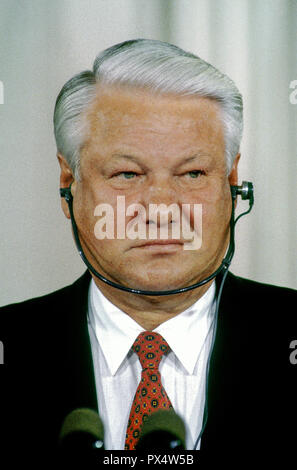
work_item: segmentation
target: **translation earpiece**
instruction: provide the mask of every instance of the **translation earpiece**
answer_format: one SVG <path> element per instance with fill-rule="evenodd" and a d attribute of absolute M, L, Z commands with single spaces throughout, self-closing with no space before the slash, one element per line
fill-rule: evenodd
<path fill-rule="evenodd" d="M 240 195 L 243 200 L 248 200 L 249 202 L 249 209 L 244 212 L 243 212 L 236 218 L 234 222 L 234 226 L 241 217 L 249 213 L 252 209 L 254 202 L 254 194 L 253 183 L 245 181 L 242 181 L 242 182 L 241 186 L 231 186 L 231 191 L 233 203 L 235 202 L 237 195 Z"/>
<path fill-rule="evenodd" d="M 66 201 L 69 202 L 73 199 L 73 197 L 71 193 L 71 187 L 72 183 L 66 188 L 60 188 L 60 196 L 64 198 L 65 198 Z"/>
<path fill-rule="evenodd" d="M 254 195 L 253 183 L 246 181 L 242 181 L 242 182 L 241 186 L 231 186 L 232 198 L 236 198 L 237 195 L 240 195 L 243 200 L 248 200 L 253 203 Z"/>

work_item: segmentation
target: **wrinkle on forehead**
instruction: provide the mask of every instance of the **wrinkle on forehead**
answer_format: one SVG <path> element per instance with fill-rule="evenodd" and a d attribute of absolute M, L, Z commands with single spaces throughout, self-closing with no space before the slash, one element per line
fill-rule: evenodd
<path fill-rule="evenodd" d="M 220 115 L 221 110 L 218 103 L 205 97 L 183 97 L 175 95 L 155 95 L 146 91 L 137 89 L 135 90 L 116 87 L 105 88 L 99 87 L 97 96 L 85 115 L 88 122 L 85 143 L 83 150 L 92 155 L 106 147 L 110 156 L 111 149 L 127 151 L 132 156 L 134 150 L 141 153 L 147 151 L 163 157 L 167 153 L 171 155 L 175 154 L 188 156 L 189 147 L 195 147 L 199 149 L 200 139 L 204 152 L 213 154 L 224 153 L 224 142 L 223 127 Z"/>
<path fill-rule="evenodd" d="M 166 131 L 167 125 L 171 125 L 180 129 L 192 127 L 194 125 L 206 125 L 211 122 L 211 127 L 222 127 L 220 116 L 221 110 L 218 103 L 208 98 L 199 96 L 195 97 L 187 97 L 170 94 L 165 95 L 155 95 L 145 90 L 139 89 L 129 89 L 122 87 L 106 87 L 98 86 L 98 93 L 87 113 L 87 117 L 90 125 L 90 131 L 100 127 L 100 131 L 104 134 L 110 131 L 116 119 L 122 126 L 129 128 L 131 121 L 141 117 L 141 121 L 148 129 L 153 120 L 154 122 L 151 130 L 157 133 L 161 133 Z M 195 111 L 198 107 L 203 108 L 203 114 L 199 113 L 199 119 Z M 164 126 L 164 117 L 166 117 L 166 126 Z"/>

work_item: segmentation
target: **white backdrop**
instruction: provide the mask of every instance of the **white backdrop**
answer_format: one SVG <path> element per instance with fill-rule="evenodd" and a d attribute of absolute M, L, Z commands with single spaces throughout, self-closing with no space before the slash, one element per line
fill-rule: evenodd
<path fill-rule="evenodd" d="M 1 269 L 0 274 L 0 305 L 47 293 L 75 280 L 85 269 L 75 251 L 69 223 L 61 212 L 58 191 L 59 174 L 52 128 L 52 116 L 55 99 L 63 83 L 77 72 L 91 67 L 96 54 L 110 45 L 129 39 L 140 37 L 166 40 L 193 52 L 212 63 L 233 78 L 244 96 L 245 110 L 245 128 L 239 177 L 254 181 L 256 202 L 252 214 L 239 222 L 237 233 L 237 251 L 232 267 L 234 273 L 261 281 L 297 288 L 297 242 L 296 140 L 297 108 L 289 84 L 297 78 L 297 2 L 293 0 L 50 0 L 0 0 L 0 100 L 1 129 L 0 242 Z"/>

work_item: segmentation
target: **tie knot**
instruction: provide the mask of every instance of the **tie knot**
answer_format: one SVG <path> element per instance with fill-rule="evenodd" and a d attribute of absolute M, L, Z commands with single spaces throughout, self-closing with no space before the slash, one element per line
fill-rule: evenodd
<path fill-rule="evenodd" d="M 143 370 L 146 369 L 158 369 L 162 356 L 170 349 L 168 344 L 160 334 L 152 332 L 146 331 L 140 334 L 136 339 L 132 347 L 132 349 L 136 352 L 138 356 Z"/>

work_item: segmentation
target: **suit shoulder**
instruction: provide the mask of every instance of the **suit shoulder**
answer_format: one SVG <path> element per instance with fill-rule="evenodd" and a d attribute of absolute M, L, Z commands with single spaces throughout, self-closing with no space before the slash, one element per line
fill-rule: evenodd
<path fill-rule="evenodd" d="M 29 314 L 31 318 L 35 313 L 50 312 L 50 311 L 54 313 L 58 308 L 60 311 L 65 307 L 69 306 L 69 301 L 73 302 L 75 294 L 83 289 L 87 290 L 90 279 L 90 275 L 86 273 L 70 285 L 66 286 L 51 293 L 38 297 L 0 307 L 0 324 L 1 324 L 13 316 L 17 316 L 17 318 L 21 318 L 25 314 Z"/>
<path fill-rule="evenodd" d="M 240 295 L 244 293 L 256 296 L 258 300 L 267 300 L 267 298 L 283 300 L 287 301 L 291 299 L 297 301 L 297 290 L 291 288 L 279 286 L 240 277 L 233 274 L 229 272 L 230 283 L 239 291 Z"/>
<path fill-rule="evenodd" d="M 54 303 L 67 296 L 68 291 L 71 290 L 72 285 L 68 285 L 53 292 L 40 296 L 18 302 L 13 303 L 0 307 L 1 314 L 12 311 L 24 310 L 28 310 L 32 309 L 39 308 L 46 304 L 50 304 Z"/>
<path fill-rule="evenodd" d="M 229 272 L 228 279 L 226 283 L 226 289 L 227 295 L 237 307 L 237 310 L 243 312 L 247 315 L 258 320 L 268 321 L 273 323 L 287 325 L 288 328 L 292 328 L 297 331 L 297 317 L 296 312 L 297 294 L 297 290 L 290 288 L 273 285 L 239 277 Z M 258 317 L 253 317 L 255 313 Z"/>

